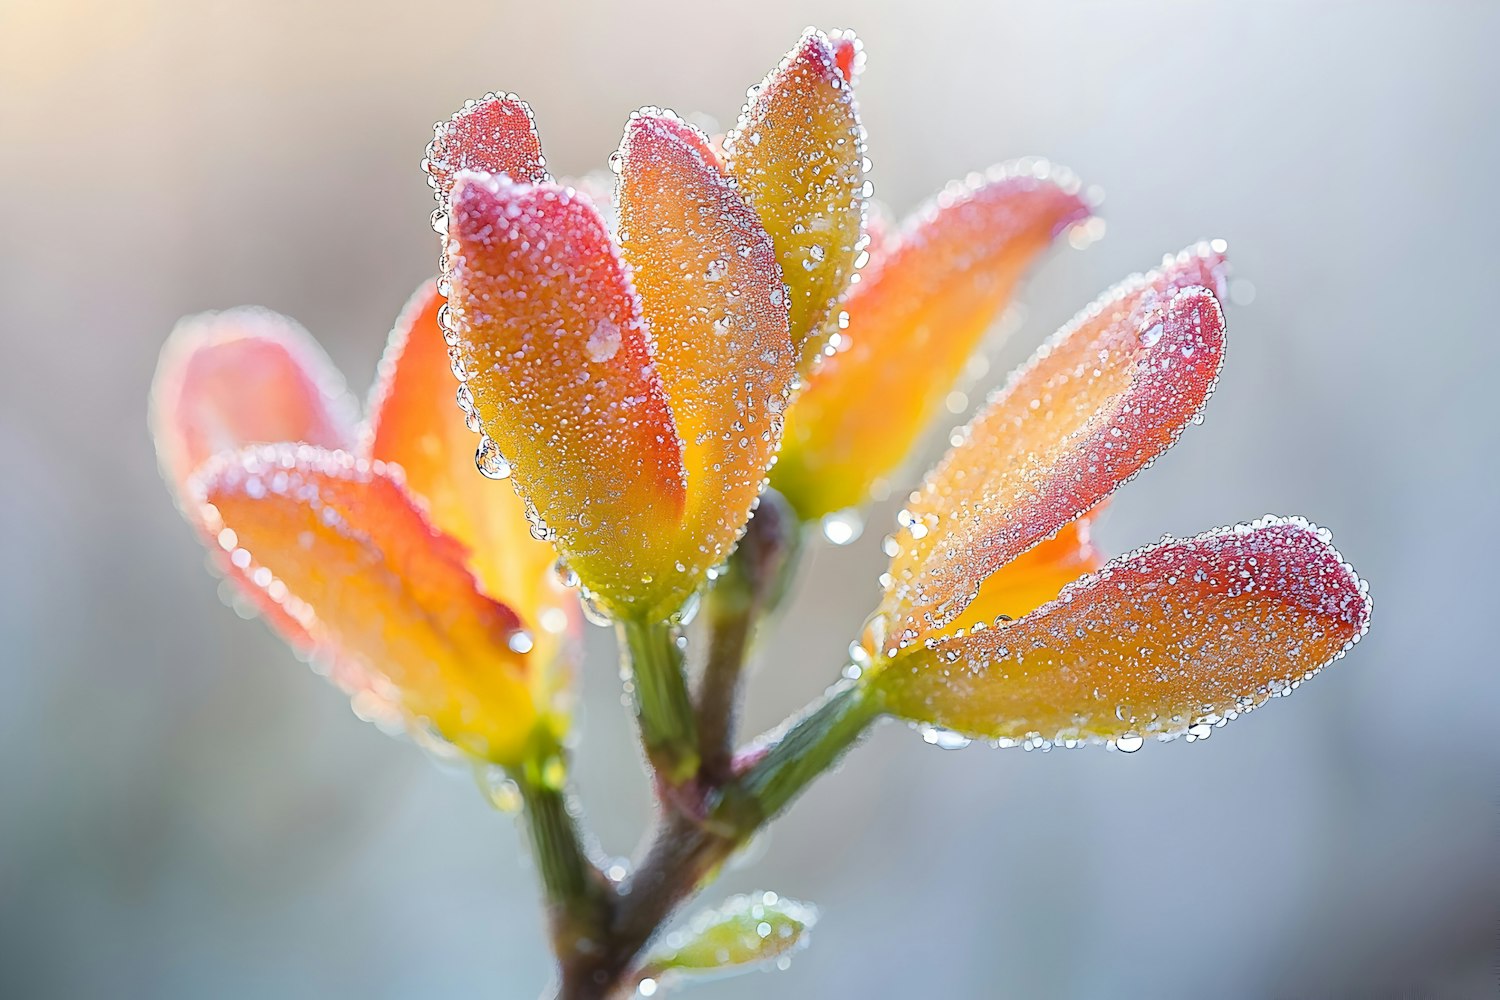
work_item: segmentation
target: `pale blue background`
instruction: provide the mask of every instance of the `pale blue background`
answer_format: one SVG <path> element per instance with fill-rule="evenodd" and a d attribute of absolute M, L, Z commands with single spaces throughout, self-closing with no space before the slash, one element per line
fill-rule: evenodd
<path fill-rule="evenodd" d="M 1110 282 L 1201 236 L 1224 236 L 1255 301 L 1232 311 L 1230 365 L 1203 427 L 1119 497 L 1101 534 L 1113 550 L 1275 511 L 1325 523 L 1373 586 L 1376 626 L 1357 653 L 1295 695 L 1197 745 L 1151 746 L 1138 754 L 938 751 L 891 725 L 777 826 L 764 858 L 715 891 L 770 888 L 823 905 L 815 946 L 786 973 L 714 984 L 703 997 L 1274 997 L 1495 995 L 1500 917 L 1500 768 L 1495 628 L 1496 270 L 1500 7 L 1487 3 L 1121 3 L 797 2 L 599 4 L 0 0 L 0 995 L 19 997 L 536 997 L 548 964 L 513 823 L 485 807 L 469 783 L 365 725 L 270 636 L 220 606 L 199 549 L 160 486 L 144 427 L 145 394 L 158 346 L 179 313 L 250 301 L 293 313 L 316 332 L 362 391 L 398 306 L 436 264 L 428 191 L 416 166 L 433 120 L 486 89 L 514 89 L 534 102 L 558 174 L 600 168 L 631 108 L 649 103 L 734 117 L 744 93 L 810 23 L 858 27 L 871 53 L 861 92 L 878 195 L 902 211 L 962 172 L 1026 152 L 1051 156 L 1107 190 L 1108 238 L 1085 252 L 1059 251 L 1030 285 L 1024 322 L 999 354 L 991 381 Z M 749 716 L 763 727 L 803 703 L 838 672 L 845 644 L 873 602 L 886 507 L 860 546 L 820 552 L 756 680 Z M 581 768 L 588 805 L 611 851 L 630 849 L 648 812 L 604 632 L 594 633 Z"/>

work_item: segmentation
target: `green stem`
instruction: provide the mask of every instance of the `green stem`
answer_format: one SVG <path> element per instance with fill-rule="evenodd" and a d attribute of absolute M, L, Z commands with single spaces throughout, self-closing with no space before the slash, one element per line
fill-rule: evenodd
<path fill-rule="evenodd" d="M 664 922 L 698 890 L 738 848 L 796 797 L 808 784 L 840 758 L 880 714 L 879 696 L 864 687 L 846 683 L 833 687 L 819 703 L 792 723 L 737 780 L 732 781 L 707 823 L 675 811 L 665 814 L 653 843 L 617 901 L 603 947 L 589 954 L 573 954 L 573 961 L 564 963 L 561 998 L 608 997 L 632 982 L 631 970 L 641 951 Z"/>
<path fill-rule="evenodd" d="M 695 707 L 689 703 L 678 631 L 671 623 L 620 622 L 620 642 L 629 669 L 642 742 L 664 791 L 689 791 L 688 796 L 665 794 L 659 827 L 633 875 L 610 896 L 606 922 L 583 946 L 560 950 L 560 1000 L 596 1000 L 628 991 L 639 975 L 640 954 L 660 927 L 716 873 L 722 864 L 820 775 L 836 763 L 883 711 L 881 695 L 867 686 L 842 681 L 813 706 L 735 759 L 732 748 L 742 674 L 757 625 L 778 606 L 797 563 L 803 526 L 781 496 L 769 491 L 727 566 L 706 597 L 709 648 Z"/>
<path fill-rule="evenodd" d="M 609 924 L 612 890 L 602 874 L 589 859 L 575 818 L 567 803 L 560 779 L 565 773 L 558 757 L 547 763 L 530 762 L 509 772 L 520 792 L 525 823 L 546 900 L 556 955 L 563 956 L 578 951 L 581 942 L 593 939 Z"/>
<path fill-rule="evenodd" d="M 762 740 L 766 746 L 759 757 L 754 747 L 745 755 L 751 762 L 736 782 L 727 789 L 712 818 L 720 822 L 728 820 L 736 828 L 749 833 L 781 812 L 811 781 L 836 764 L 881 713 L 883 707 L 878 692 L 868 686 L 844 680 L 827 691 L 821 701 L 784 727 L 780 733 Z"/>
<path fill-rule="evenodd" d="M 729 778 L 742 677 L 757 627 L 780 605 L 797 564 L 802 538 L 802 525 L 783 497 L 770 489 L 763 494 L 755 514 L 725 568 L 705 597 L 705 615 L 708 625 L 708 650 L 696 697 L 702 775 L 710 785 L 720 785 Z"/>
<path fill-rule="evenodd" d="M 696 724 L 684 676 L 682 651 L 678 644 L 678 630 L 670 623 L 647 623 L 627 621 L 619 623 L 620 640 L 633 678 L 634 701 L 642 740 L 649 760 L 660 778 L 669 785 L 680 785 L 696 775 L 699 764 Z"/>
<path fill-rule="evenodd" d="M 751 609 L 742 607 L 727 610 L 716 606 L 719 602 L 710 595 L 708 644 L 707 655 L 697 691 L 697 712 L 702 773 L 711 783 L 722 783 L 730 775 L 734 735 L 737 727 L 741 682 L 754 628 Z"/>

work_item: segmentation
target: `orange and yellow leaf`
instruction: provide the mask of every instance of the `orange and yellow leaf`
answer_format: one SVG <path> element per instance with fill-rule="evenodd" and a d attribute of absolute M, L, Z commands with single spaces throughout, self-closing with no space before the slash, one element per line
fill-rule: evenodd
<path fill-rule="evenodd" d="M 460 545 L 436 530 L 383 464 L 308 446 L 260 446 L 213 460 L 195 477 L 191 488 L 202 507 L 201 522 L 232 563 L 312 637 L 315 654 L 363 667 L 377 696 L 401 707 L 412 725 L 431 730 L 475 758 L 502 764 L 519 762 L 548 707 L 533 704 L 524 655 L 532 642 L 514 611 L 479 592 Z"/>
<path fill-rule="evenodd" d="M 810 29 L 754 93 L 724 145 L 724 170 L 738 182 L 739 191 L 757 212 L 773 242 L 789 294 L 790 337 L 799 350 L 803 371 L 809 368 L 838 324 L 838 303 L 852 275 L 860 245 L 864 179 L 864 139 L 851 83 L 840 67 L 836 50 L 823 33 Z M 850 53 L 855 42 L 851 35 L 845 42 Z"/>
<path fill-rule="evenodd" d="M 528 185 L 491 175 L 462 174 L 450 201 L 448 266 L 450 330 L 457 340 L 455 352 L 481 428 L 507 462 L 520 492 L 536 510 L 538 533 L 551 538 L 587 588 L 613 613 L 624 613 L 659 596 L 655 589 L 643 593 L 641 577 L 665 538 L 674 537 L 686 503 L 683 449 L 653 357 L 653 347 L 630 276 L 596 210 L 584 196 L 554 184 Z"/>
<path fill-rule="evenodd" d="M 880 608 L 886 620 L 886 651 L 935 632 L 952 622 L 974 598 L 985 578 L 1099 503 L 1168 448 L 1205 405 L 1223 363 L 1224 319 L 1213 291 L 1222 277 L 1223 255 L 1205 245 L 1168 260 L 1159 271 L 1130 278 L 1084 312 L 1043 347 L 957 436 L 957 442 L 913 495 L 896 534 L 889 584 Z"/>
<path fill-rule="evenodd" d="M 794 374 L 795 353 L 789 337 L 787 305 L 772 243 L 754 212 L 716 168 L 704 136 L 671 115 L 640 112 L 629 123 L 618 158 L 621 253 L 631 268 L 655 349 L 655 361 L 682 445 L 687 488 L 687 512 L 660 571 L 670 579 L 666 588 L 645 584 L 645 591 L 655 591 L 653 614 L 671 613 L 702 581 L 707 571 L 726 557 L 747 521 L 778 447 L 784 410 Z"/>
<path fill-rule="evenodd" d="M 810 375 L 789 416 L 782 456 L 772 481 L 806 520 L 866 502 L 873 484 L 899 470 L 1028 267 L 1059 233 L 1090 214 L 1076 181 L 1064 173 L 1025 163 L 998 168 L 982 181 L 950 188 L 895 236 L 885 238 L 844 301 L 849 326 L 840 334 L 840 351 L 828 357 Z"/>
<path fill-rule="evenodd" d="M 505 175 L 517 182 L 539 183 L 549 178 L 530 106 L 513 95 L 489 94 L 477 101 L 470 101 L 448 120 L 437 124 L 423 164 L 440 203 L 445 206 L 459 172 L 468 170 Z"/>
<path fill-rule="evenodd" d="M 1058 596 L 1064 587 L 1086 574 L 1097 571 L 1105 564 L 1104 554 L 1092 541 L 1092 523 L 1096 510 L 1066 525 L 1052 538 L 1038 544 L 991 574 L 982 582 L 978 594 L 955 622 L 992 624 L 1001 617 L 1018 618 Z"/>
<path fill-rule="evenodd" d="M 305 442 L 328 448 L 348 448 L 356 434 L 358 408 L 343 379 L 316 341 L 296 321 L 261 308 L 241 308 L 185 318 L 176 326 L 163 349 L 152 387 L 150 424 L 164 474 L 179 491 L 188 476 L 210 456 L 256 443 Z"/>
<path fill-rule="evenodd" d="M 542 665 L 564 667 L 576 659 L 577 597 L 557 584 L 553 568 L 558 554 L 550 543 L 532 537 L 523 502 L 510 484 L 492 482 L 477 471 L 474 451 L 478 442 L 454 396 L 462 391 L 452 371 L 438 315 L 444 301 L 432 280 L 419 287 L 398 318 L 380 363 L 360 455 L 401 466 L 406 487 L 423 502 L 432 525 L 460 542 L 469 552 L 468 563 L 484 593 L 513 607 L 531 631 L 537 644 L 531 655 Z"/>
<path fill-rule="evenodd" d="M 1212 726 L 1290 690 L 1348 649 L 1366 629 L 1371 607 L 1364 586 L 1321 531 L 1303 521 L 1268 518 L 1254 524 L 1217 530 L 1188 540 L 1168 541 L 1129 555 L 1065 590 L 1061 597 L 1017 621 L 917 645 L 899 654 L 872 677 L 891 713 L 976 738 L 1057 743 L 1116 741 L 1122 749 L 1135 749 L 1143 736 L 1208 735 Z"/>
<path fill-rule="evenodd" d="M 263 309 L 243 308 L 185 318 L 177 325 L 163 349 L 152 386 L 149 420 L 162 471 L 178 504 L 191 522 L 197 517 L 197 505 L 188 501 L 186 486 L 189 477 L 211 457 L 256 443 L 305 442 L 331 449 L 351 447 L 356 433 L 357 405 L 343 379 L 316 341 L 295 321 Z M 306 652 L 311 642 L 305 631 L 223 554 L 214 549 L 215 564 L 279 635 L 296 649 Z"/>

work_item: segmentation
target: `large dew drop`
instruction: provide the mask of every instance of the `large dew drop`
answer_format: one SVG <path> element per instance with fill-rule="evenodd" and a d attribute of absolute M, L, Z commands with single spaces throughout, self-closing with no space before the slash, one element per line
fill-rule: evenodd
<path fill-rule="evenodd" d="M 922 728 L 922 736 L 925 743 L 943 750 L 957 750 L 966 748 L 972 743 L 971 739 L 959 733 L 941 727 L 930 726 Z"/>
<path fill-rule="evenodd" d="M 475 455 L 475 463 L 478 471 L 488 478 L 501 481 L 511 476 L 512 468 L 494 441 L 486 435 L 481 435 Z"/>
<path fill-rule="evenodd" d="M 864 519 L 860 511 L 854 507 L 829 514 L 822 518 L 820 524 L 823 535 L 832 544 L 840 546 L 850 545 L 860 537 L 864 528 Z"/>

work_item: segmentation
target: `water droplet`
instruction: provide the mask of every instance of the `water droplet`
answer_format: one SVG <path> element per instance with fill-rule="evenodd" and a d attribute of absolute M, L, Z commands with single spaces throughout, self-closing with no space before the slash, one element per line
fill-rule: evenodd
<path fill-rule="evenodd" d="M 697 614 L 702 604 L 701 595 L 698 591 L 689 595 L 689 596 L 681 607 L 671 616 L 671 620 L 675 625 L 683 626 L 690 624 Z"/>
<path fill-rule="evenodd" d="M 1142 736 L 1136 733 L 1130 732 L 1122 735 L 1115 741 L 1114 746 L 1120 751 L 1126 753 L 1133 753 L 1141 749 L 1144 744 L 1144 740 Z"/>
<path fill-rule="evenodd" d="M 609 627 L 613 625 L 613 621 L 598 603 L 597 598 L 586 590 L 580 589 L 580 606 L 584 616 L 591 624 L 603 627 Z"/>
<path fill-rule="evenodd" d="M 924 742 L 944 750 L 957 750 L 962 749 L 970 745 L 973 740 L 958 733 L 939 727 L 925 727 L 922 731 Z"/>
<path fill-rule="evenodd" d="M 482 767 L 475 772 L 477 782 L 487 798 L 496 809 L 509 814 L 516 814 L 521 811 L 523 804 L 519 789 L 515 782 L 508 778 L 502 770 L 492 767 Z"/>
<path fill-rule="evenodd" d="M 600 319 L 585 344 L 585 350 L 592 362 L 601 363 L 613 358 L 621 346 L 622 338 L 619 326 L 608 319 Z"/>
<path fill-rule="evenodd" d="M 448 346 L 450 366 L 456 378 L 461 382 L 466 382 L 469 377 L 469 373 L 462 349 L 455 343 Z"/>
<path fill-rule="evenodd" d="M 475 455 L 476 468 L 487 478 L 498 480 L 507 479 L 513 470 L 495 442 L 487 436 L 482 436 Z"/>
<path fill-rule="evenodd" d="M 836 545 L 842 546 L 851 544 L 859 538 L 864 528 L 864 520 L 858 509 L 850 508 L 826 515 L 821 521 L 821 530 L 827 540 Z"/>

